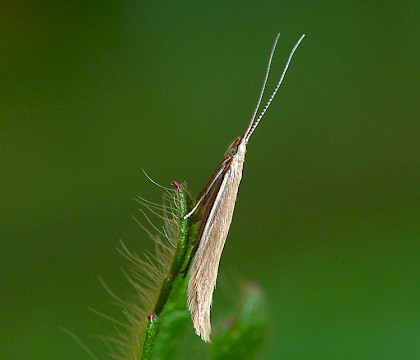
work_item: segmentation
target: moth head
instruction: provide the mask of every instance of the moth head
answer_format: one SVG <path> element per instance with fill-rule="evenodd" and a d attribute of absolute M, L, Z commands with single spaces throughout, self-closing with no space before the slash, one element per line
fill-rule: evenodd
<path fill-rule="evenodd" d="M 235 139 L 231 145 L 230 145 L 225 154 L 225 157 L 231 157 L 235 156 L 238 152 L 240 146 L 243 139 L 243 136 L 239 136 L 239 137 Z"/>

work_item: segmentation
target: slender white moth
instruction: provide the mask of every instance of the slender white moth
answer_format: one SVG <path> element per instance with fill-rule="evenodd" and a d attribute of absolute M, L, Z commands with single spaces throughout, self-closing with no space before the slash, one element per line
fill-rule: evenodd
<path fill-rule="evenodd" d="M 260 107 L 270 70 L 272 60 L 280 34 L 277 34 L 270 56 L 261 92 L 254 112 L 250 122 L 244 134 L 235 139 L 226 152 L 223 160 L 216 169 L 203 191 L 199 195 L 195 206 L 184 218 L 191 216 L 200 205 L 201 222 L 197 236 L 197 245 L 195 254 L 192 260 L 187 299 L 196 333 L 206 342 L 210 342 L 211 327 L 210 320 L 210 311 L 213 293 L 216 283 L 220 259 L 232 219 L 238 190 L 241 179 L 247 144 L 251 136 L 273 100 L 283 80 L 294 53 L 305 36 L 303 34 L 293 48 L 278 82 L 266 105 L 257 117 Z"/>

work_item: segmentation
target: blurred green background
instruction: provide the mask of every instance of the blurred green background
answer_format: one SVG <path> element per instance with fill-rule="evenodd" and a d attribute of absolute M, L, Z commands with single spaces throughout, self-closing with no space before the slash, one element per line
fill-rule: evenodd
<path fill-rule="evenodd" d="M 99 2 L 17 2 L 2 3 L 0 27 L 0 184 L 1 188 L 0 359 L 89 359 L 88 355 L 59 328 L 64 326 L 77 334 L 100 354 L 102 346 L 91 334 L 112 335 L 112 326 L 86 309 L 92 307 L 107 312 L 110 298 L 96 279 L 99 273 L 118 294 L 131 293 L 120 271 L 125 262 L 115 251 L 120 238 L 138 254 L 153 244 L 131 218 L 139 205 L 132 199 L 138 194 L 159 203 L 162 194 L 141 174 L 142 167 L 161 184 L 185 180 L 196 195 L 203 187 L 231 141 L 245 129 L 257 99 L 275 33 L 282 32 L 268 88 L 273 88 L 290 50 L 302 33 L 308 35 L 296 54 L 279 94 L 250 142 L 234 218 L 221 263 L 221 275 L 212 311 L 214 322 L 234 303 L 238 280 L 254 279 L 264 287 L 271 312 L 270 335 L 262 359 L 420 359 L 419 215 L 418 162 L 419 107 L 420 5 L 419 1 L 347 2 L 272 1 L 188 2 L 103 1 Z M 124 317 L 114 308 L 115 316 Z"/>

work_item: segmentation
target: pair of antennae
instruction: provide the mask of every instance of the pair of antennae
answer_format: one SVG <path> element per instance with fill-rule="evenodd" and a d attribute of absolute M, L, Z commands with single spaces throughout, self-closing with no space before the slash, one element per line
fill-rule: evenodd
<path fill-rule="evenodd" d="M 267 102 L 265 106 L 256 120 L 255 119 L 261 104 L 270 71 L 273 56 L 281 33 L 278 33 L 273 46 L 270 56 L 262 89 L 259 98 L 257 105 L 249 125 L 245 133 L 244 139 L 247 144 L 252 134 L 258 125 L 260 121 L 266 112 L 274 98 L 282 83 L 292 58 L 296 50 L 305 36 L 305 34 L 302 35 L 293 48 L 290 54 L 286 64 L 279 80 L 272 94 Z"/>

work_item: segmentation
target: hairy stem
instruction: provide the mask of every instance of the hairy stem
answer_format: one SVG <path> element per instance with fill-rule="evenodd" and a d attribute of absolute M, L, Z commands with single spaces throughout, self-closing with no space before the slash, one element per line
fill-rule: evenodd
<path fill-rule="evenodd" d="M 170 263 L 163 277 L 159 290 L 159 294 L 153 309 L 153 314 L 148 316 L 148 323 L 142 344 L 138 344 L 144 349 L 141 351 L 136 351 L 136 353 L 141 354 L 140 360 L 151 359 L 155 347 L 156 337 L 159 330 L 159 325 L 161 321 L 165 322 L 165 316 L 160 320 L 160 316 L 164 310 L 172 293 L 175 286 L 182 287 L 179 283 L 187 280 L 180 279 L 183 274 L 182 270 L 184 266 L 189 260 L 191 245 L 195 238 L 194 230 L 196 226 L 190 227 L 190 218 L 184 219 L 184 216 L 187 214 L 192 202 L 185 184 L 180 184 L 177 182 L 173 182 L 176 192 L 174 208 L 177 209 L 175 216 L 177 223 L 175 227 L 176 231 L 175 238 L 176 248 L 174 252 Z M 167 323 L 171 323 L 171 319 L 167 319 Z"/>

